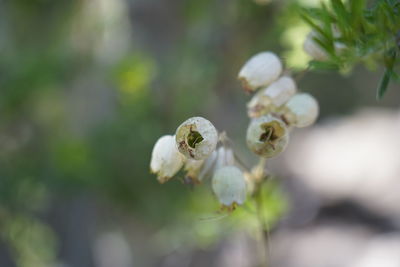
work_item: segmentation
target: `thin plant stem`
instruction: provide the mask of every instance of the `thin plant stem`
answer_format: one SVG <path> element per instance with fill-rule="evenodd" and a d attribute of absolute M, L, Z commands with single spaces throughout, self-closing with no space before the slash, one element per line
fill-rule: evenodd
<path fill-rule="evenodd" d="M 299 83 L 303 78 L 310 70 L 311 67 L 308 64 L 307 68 L 301 71 L 295 75 L 294 80 L 297 82 L 295 83 Z"/>
<path fill-rule="evenodd" d="M 259 226 L 260 237 L 259 246 L 259 250 L 260 266 L 267 267 L 267 249 L 269 252 L 268 239 L 268 229 L 266 221 L 263 215 L 262 189 L 261 187 L 268 177 L 265 173 L 266 158 L 260 158 L 258 165 L 263 171 L 263 178 L 258 182 L 256 190 L 253 196 L 256 204 L 256 210 L 257 218 Z M 265 235 L 265 231 L 267 231 L 267 236 Z"/>
<path fill-rule="evenodd" d="M 251 170 L 251 169 L 239 156 L 235 153 L 234 152 L 234 157 L 237 163 L 246 171 L 250 172 Z"/>
<path fill-rule="evenodd" d="M 267 267 L 267 253 L 266 255 L 267 247 L 267 241 L 268 241 L 265 236 L 265 224 L 264 219 L 262 213 L 262 202 L 259 197 L 256 200 L 257 220 L 258 220 L 260 236 L 259 245 L 259 250 L 260 266 L 265 267 Z"/>
<path fill-rule="evenodd" d="M 233 147 L 233 143 L 231 140 L 227 135 L 225 131 L 221 133 L 220 132 L 219 139 L 220 141 L 224 147 Z M 241 168 L 245 171 L 250 172 L 251 170 L 250 166 L 249 166 L 240 158 L 236 152 L 234 152 L 234 158 L 235 160 Z"/>

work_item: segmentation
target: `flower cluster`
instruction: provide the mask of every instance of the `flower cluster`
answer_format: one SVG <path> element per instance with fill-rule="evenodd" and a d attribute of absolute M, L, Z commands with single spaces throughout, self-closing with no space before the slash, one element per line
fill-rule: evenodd
<path fill-rule="evenodd" d="M 219 135 L 213 124 L 209 121 L 201 117 L 194 117 L 188 119 L 179 126 L 176 131 L 175 136 L 167 135 L 160 138 L 156 143 L 153 149 L 150 167 L 152 172 L 157 174 L 159 183 L 163 183 L 167 181 L 177 174 L 182 168 L 185 173 L 185 181 L 195 184 L 201 183 L 207 178 L 212 177 L 212 188 L 219 201 L 222 205 L 230 210 L 234 209 L 236 205 L 243 204 L 246 198 L 246 184 L 243 172 L 236 163 L 233 151 L 227 144 L 223 133 Z"/>
<path fill-rule="evenodd" d="M 280 154 L 286 147 L 289 140 L 289 130 L 293 127 L 305 127 L 310 125 L 315 122 L 319 112 L 319 107 L 317 101 L 310 94 L 298 92 L 294 79 L 287 75 L 282 75 L 282 64 L 278 56 L 270 52 L 262 52 L 254 56 L 247 61 L 239 73 L 238 78 L 242 81 L 243 87 L 246 92 L 256 92 L 247 105 L 247 111 L 251 121 L 247 130 L 247 142 L 249 149 L 261 157 L 270 158 Z"/>
<path fill-rule="evenodd" d="M 153 148 L 150 166 L 152 172 L 156 174 L 160 183 L 164 183 L 173 177 L 182 169 L 185 174 L 184 181 L 193 184 L 203 183 L 207 178 L 211 178 L 211 187 L 222 206 L 229 211 L 234 210 L 236 206 L 244 203 L 248 192 L 252 193 L 256 191 L 256 187 L 266 176 L 265 166 L 261 164 L 257 165 L 251 170 L 245 169 L 243 165 L 238 163 L 234 152 L 228 144 L 226 135 L 218 132 L 211 122 L 201 117 L 192 117 L 182 123 L 177 129 L 174 135 L 165 135 L 158 140 Z M 281 60 L 273 52 L 262 52 L 252 57 L 242 68 L 238 74 L 245 91 L 254 94 L 247 106 L 248 114 L 251 120 L 247 130 L 247 146 L 262 159 L 276 156 L 286 148 L 289 138 L 289 129 L 296 127 L 305 127 L 310 125 L 317 119 L 319 107 L 317 102 L 310 94 L 298 92 L 295 81 L 289 75 L 282 75 L 283 67 Z"/>

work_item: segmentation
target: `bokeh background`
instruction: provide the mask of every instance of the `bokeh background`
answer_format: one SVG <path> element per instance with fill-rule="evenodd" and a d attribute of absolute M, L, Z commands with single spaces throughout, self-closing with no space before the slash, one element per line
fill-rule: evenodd
<path fill-rule="evenodd" d="M 302 50 L 302 43 L 309 29 L 299 18 L 298 7 L 318 5 L 318 0 L 273 0 L 269 1 L 229 0 L 1 0 L 0 5 L 0 267 L 45 267 L 220 266 L 248 267 L 257 266 L 257 223 L 250 208 L 246 206 L 225 217 L 217 213 L 218 204 L 207 185 L 191 188 L 182 184 L 180 176 L 164 185 L 158 184 L 155 176 L 148 173 L 152 146 L 160 135 L 173 133 L 178 125 L 188 117 L 199 115 L 210 119 L 219 130 L 227 131 L 238 154 L 250 165 L 257 160 L 245 147 L 245 133 L 248 122 L 245 105 L 249 98 L 241 89 L 236 77 L 241 66 L 251 55 L 266 49 L 279 54 L 292 74 L 305 70 L 309 59 Z M 268 164 L 276 177 L 265 194 L 266 212 L 270 225 L 268 258 L 270 267 L 400 267 L 400 134 L 399 86 L 393 83 L 382 101 L 376 102 L 375 91 L 383 69 L 367 70 L 360 66 L 345 74 L 330 72 L 308 72 L 298 83 L 299 88 L 314 95 L 320 103 L 321 113 L 316 126 L 293 132 L 288 150 Z"/>

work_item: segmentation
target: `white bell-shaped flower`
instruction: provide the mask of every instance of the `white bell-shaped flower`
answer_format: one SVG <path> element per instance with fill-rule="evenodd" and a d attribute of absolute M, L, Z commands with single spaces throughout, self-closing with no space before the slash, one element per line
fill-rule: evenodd
<path fill-rule="evenodd" d="M 209 121 L 201 117 L 192 117 L 184 122 L 177 128 L 176 135 L 176 144 L 179 151 L 185 156 L 190 159 L 199 160 L 206 159 L 215 150 L 218 140 L 218 133 L 213 124 Z"/>
<path fill-rule="evenodd" d="M 243 204 L 246 198 L 246 182 L 242 171 L 238 168 L 234 166 L 225 166 L 220 168 L 214 173 L 212 181 L 212 188 L 220 203 L 226 206 L 229 206 L 237 204 Z"/>
<path fill-rule="evenodd" d="M 285 119 L 289 124 L 299 128 L 303 127 L 307 127 L 315 122 L 318 116 L 319 112 L 319 106 L 317 100 L 311 95 L 307 93 L 298 93 L 289 100 L 283 108 L 283 115 Z"/>
<path fill-rule="evenodd" d="M 258 92 L 253 97 L 247 106 L 248 110 L 248 115 L 252 118 L 261 116 L 266 114 L 270 112 L 274 112 L 280 107 L 284 104 L 295 94 L 297 90 L 295 81 L 291 77 L 283 76 L 269 86 L 262 89 Z"/>
<path fill-rule="evenodd" d="M 262 52 L 255 55 L 248 60 L 239 72 L 238 79 L 242 81 L 243 86 L 245 90 L 251 92 L 263 86 L 267 86 L 277 79 L 280 75 L 282 71 L 282 65 L 281 61 L 277 55 L 271 52 Z"/>
<path fill-rule="evenodd" d="M 198 176 L 198 180 L 201 181 L 205 178 L 211 176 L 215 173 L 215 171 L 222 167 L 226 166 L 230 166 L 235 164 L 235 160 L 233 150 L 228 147 L 222 146 L 213 151 L 213 152 L 205 161 L 201 168 L 201 170 Z"/>
<path fill-rule="evenodd" d="M 273 116 L 269 115 L 266 115 L 261 117 L 256 118 L 251 121 L 247 130 L 247 134 L 246 139 L 248 147 L 252 151 L 256 154 L 260 156 L 268 158 L 273 157 L 277 155 L 283 151 L 286 147 L 288 143 L 289 138 L 288 129 L 283 121 Z"/>
<path fill-rule="evenodd" d="M 150 165 L 151 172 L 157 174 L 157 178 L 160 183 L 164 183 L 174 176 L 181 168 L 185 160 L 183 156 L 176 147 L 175 141 L 175 137 L 171 135 L 165 135 L 158 139 L 153 149 L 152 154 Z"/>

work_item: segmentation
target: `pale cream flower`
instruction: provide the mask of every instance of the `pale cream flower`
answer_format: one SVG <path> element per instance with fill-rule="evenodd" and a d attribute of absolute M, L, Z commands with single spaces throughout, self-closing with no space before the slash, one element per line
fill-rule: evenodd
<path fill-rule="evenodd" d="M 262 52 L 255 55 L 248 60 L 239 72 L 238 79 L 242 81 L 243 86 L 245 90 L 251 92 L 263 86 L 267 86 L 277 79 L 280 75 L 282 71 L 282 64 L 280 60 L 277 55 L 271 52 Z"/>
<path fill-rule="evenodd" d="M 215 149 L 218 141 L 218 133 L 213 124 L 209 121 L 201 117 L 192 117 L 184 122 L 177 128 L 176 133 L 176 144 L 179 150 L 185 157 L 190 159 L 199 160 L 207 158 Z"/>
<path fill-rule="evenodd" d="M 234 166 L 225 166 L 220 168 L 214 173 L 212 181 L 212 188 L 220 203 L 226 206 L 230 206 L 236 204 L 242 205 L 246 198 L 246 182 L 242 171 L 238 168 Z"/>
<path fill-rule="evenodd" d="M 152 154 L 150 166 L 151 172 L 157 174 L 157 178 L 160 183 L 164 183 L 174 176 L 181 168 L 185 160 L 183 156 L 176 147 L 175 140 L 174 136 L 170 135 L 165 135 L 158 139 L 153 149 Z"/>
<path fill-rule="evenodd" d="M 273 157 L 277 155 L 283 151 L 286 147 L 288 143 L 289 138 L 288 129 L 283 121 L 273 116 L 269 115 L 266 115 L 261 117 L 253 119 L 250 124 L 247 130 L 247 134 L 246 139 L 248 147 L 252 151 L 256 154 L 260 156 L 268 158 Z"/>

